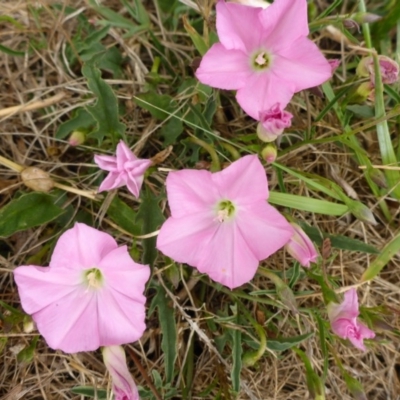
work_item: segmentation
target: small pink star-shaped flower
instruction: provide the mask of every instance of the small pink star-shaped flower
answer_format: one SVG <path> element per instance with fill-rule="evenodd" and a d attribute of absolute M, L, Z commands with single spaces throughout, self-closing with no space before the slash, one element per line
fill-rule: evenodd
<path fill-rule="evenodd" d="M 101 184 L 98 190 L 100 192 L 115 189 L 126 185 L 128 189 L 134 196 L 138 198 L 141 187 L 143 183 L 145 171 L 151 166 L 152 161 L 147 159 L 141 159 L 137 158 L 125 143 L 121 140 L 117 146 L 116 152 L 116 156 L 95 155 L 94 160 L 97 165 L 102 169 L 110 172 Z"/>

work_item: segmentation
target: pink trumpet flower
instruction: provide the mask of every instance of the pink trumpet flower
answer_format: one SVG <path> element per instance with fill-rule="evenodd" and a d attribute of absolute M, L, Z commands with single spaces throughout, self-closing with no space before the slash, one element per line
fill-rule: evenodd
<path fill-rule="evenodd" d="M 291 126 L 291 120 L 293 116 L 292 114 L 286 111 L 281 109 L 279 102 L 270 109 L 266 111 L 260 113 L 259 121 L 260 121 L 257 127 L 257 134 L 260 140 L 266 142 L 270 142 L 275 140 L 283 133 L 284 129 Z"/>
<path fill-rule="evenodd" d="M 117 146 L 116 152 L 116 156 L 99 155 L 95 155 L 94 159 L 96 164 L 102 169 L 110 172 L 101 184 L 98 191 L 100 192 L 115 189 L 126 185 L 128 189 L 137 199 L 144 179 L 144 173 L 151 165 L 153 161 L 146 159 L 141 159 L 137 158 L 125 143 L 121 140 Z"/>
<path fill-rule="evenodd" d="M 145 329 L 145 303 L 144 288 L 151 272 L 148 266 L 135 263 L 131 258 L 126 246 L 119 247 L 114 239 L 108 234 L 97 230 L 81 223 L 76 223 L 73 227 L 62 234 L 58 240 L 53 252 L 49 267 L 21 266 L 14 270 L 14 277 L 17 284 L 22 306 L 25 312 L 31 315 L 39 331 L 52 349 L 59 349 L 67 353 L 96 350 L 101 346 L 117 345 L 134 342 L 141 337 Z"/>
<path fill-rule="evenodd" d="M 102 348 L 103 360 L 106 366 L 106 367 L 112 378 L 112 389 L 115 396 L 115 400 L 139 400 L 139 394 L 135 383 L 127 367 L 124 349 L 120 346 L 107 346 Z"/>
<path fill-rule="evenodd" d="M 286 244 L 294 233 L 292 227 L 280 213 L 267 203 L 268 194 L 268 184 L 264 169 L 257 157 L 249 155 L 237 160 L 221 172 L 211 173 L 204 170 L 183 170 L 169 173 L 166 182 L 168 200 L 172 216 L 162 225 L 157 241 L 157 248 L 176 261 L 194 266 L 202 273 L 208 274 L 210 278 L 232 289 L 250 281 L 254 277 L 260 261 L 268 257 Z"/>
<path fill-rule="evenodd" d="M 345 292 L 343 302 L 339 304 L 333 303 L 329 303 L 327 311 L 333 332 L 341 338 L 350 340 L 350 341 L 356 348 L 365 351 L 366 349 L 362 339 L 370 339 L 375 337 L 375 333 L 363 324 L 357 320 L 359 313 L 359 307 L 357 293 L 356 289 L 353 288 Z"/>
<path fill-rule="evenodd" d="M 286 249 L 292 257 L 296 259 L 303 267 L 310 267 L 310 263 L 316 262 L 318 255 L 314 245 L 310 239 L 305 233 L 300 226 L 294 223 L 291 223 L 295 233 L 289 241 L 285 246 Z"/>
<path fill-rule="evenodd" d="M 196 76 L 200 82 L 220 89 L 237 90 L 237 101 L 247 114 L 258 120 L 261 112 L 271 109 L 277 102 L 284 109 L 294 94 L 304 89 L 316 86 L 328 80 L 332 75 L 332 68 L 315 44 L 306 37 L 309 33 L 307 17 L 307 0 L 277 0 L 265 9 L 232 3 L 219 0 L 216 7 L 218 37 L 220 42 L 213 45 L 204 56 L 196 72 Z"/>

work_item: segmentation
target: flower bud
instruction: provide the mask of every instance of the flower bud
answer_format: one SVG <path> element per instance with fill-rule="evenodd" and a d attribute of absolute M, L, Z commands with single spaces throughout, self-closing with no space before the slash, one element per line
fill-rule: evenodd
<path fill-rule="evenodd" d="M 121 346 L 107 346 L 102 348 L 103 360 L 112 378 L 112 389 L 115 396 L 115 400 L 139 400 L 139 396 L 137 388 L 133 379 L 127 367 L 125 352 Z"/>
<path fill-rule="evenodd" d="M 376 225 L 377 223 L 375 219 L 373 214 L 369 208 L 362 203 L 358 201 L 354 201 L 352 200 L 345 203 L 349 206 L 349 211 L 358 219 L 364 222 L 369 223 L 373 225 Z"/>
<path fill-rule="evenodd" d="M 289 254 L 294 258 L 304 267 L 310 268 L 310 262 L 317 262 L 318 254 L 312 242 L 299 225 L 292 223 L 291 224 L 294 229 L 294 234 L 285 247 Z"/>
<path fill-rule="evenodd" d="M 261 155 L 264 160 L 269 164 L 273 163 L 276 160 L 277 156 L 277 150 L 276 146 L 272 143 L 270 143 L 266 145 L 261 152 Z"/>
<path fill-rule="evenodd" d="M 360 24 L 367 23 L 372 23 L 380 20 L 382 17 L 376 14 L 371 13 L 367 12 L 358 12 L 358 13 L 351 15 L 351 19 L 352 19 L 358 23 Z"/>
<path fill-rule="evenodd" d="M 273 141 L 280 135 L 281 135 L 284 129 L 291 126 L 291 120 L 293 116 L 292 114 L 284 110 L 282 110 L 279 103 L 277 103 L 270 109 L 266 111 L 260 112 L 260 121 L 257 127 L 257 134 L 260 140 L 265 142 L 269 142 Z"/>
<path fill-rule="evenodd" d="M 36 167 L 26 167 L 21 173 L 21 177 L 24 184 L 29 188 L 35 191 L 42 192 L 48 192 L 52 189 L 54 185 L 53 181 L 48 173 Z"/>
<path fill-rule="evenodd" d="M 374 101 L 375 99 L 375 89 L 374 84 L 369 81 L 361 83 L 355 90 L 354 90 L 349 94 L 347 102 L 349 104 L 361 104 L 365 102 L 367 100 Z"/>
<path fill-rule="evenodd" d="M 33 332 L 35 329 L 35 325 L 33 320 L 30 315 L 26 315 L 24 318 L 23 323 L 23 331 L 28 334 Z"/>
<path fill-rule="evenodd" d="M 86 136 L 84 132 L 83 131 L 75 130 L 77 131 L 73 131 L 68 140 L 69 145 L 72 146 L 76 146 L 81 145 L 85 142 Z"/>

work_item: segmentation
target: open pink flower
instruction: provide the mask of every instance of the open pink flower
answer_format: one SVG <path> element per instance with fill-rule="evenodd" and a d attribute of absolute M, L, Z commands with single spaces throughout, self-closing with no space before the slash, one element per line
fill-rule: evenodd
<path fill-rule="evenodd" d="M 328 314 L 333 332 L 341 338 L 350 340 L 350 341 L 356 348 L 365 351 L 366 349 L 362 339 L 370 339 L 375 337 L 375 333 L 363 324 L 357 320 L 359 313 L 359 307 L 357 293 L 356 289 L 353 288 L 344 293 L 344 300 L 341 304 L 331 303 L 328 306 Z"/>
<path fill-rule="evenodd" d="M 285 245 L 293 234 L 293 229 L 283 216 L 266 202 L 268 195 L 268 186 L 265 171 L 257 157 L 248 155 L 238 160 L 221 172 L 211 173 L 204 170 L 183 170 L 169 173 L 166 182 L 168 199 L 172 216 L 162 225 L 157 241 L 157 248 L 174 260 L 194 266 L 202 273 L 206 273 L 214 280 L 232 289 L 250 281 L 255 275 L 259 262 L 272 254 Z"/>
<path fill-rule="evenodd" d="M 145 329 L 145 305 L 144 286 L 150 275 L 149 267 L 134 262 L 130 257 L 126 246 L 119 247 L 111 236 L 81 223 L 76 223 L 73 227 L 61 235 L 54 249 L 49 267 L 21 266 L 14 270 L 14 277 L 17 284 L 22 306 L 25 312 L 31 315 L 41 333 L 50 347 L 69 353 L 95 350 L 102 346 L 118 345 L 135 341 L 141 337 Z"/>
<path fill-rule="evenodd" d="M 300 226 L 294 223 L 291 223 L 295 233 L 289 241 L 285 246 L 286 249 L 292 257 L 296 259 L 303 267 L 310 267 L 310 262 L 315 263 L 318 257 L 318 254 L 313 243 Z"/>
<path fill-rule="evenodd" d="M 116 156 L 95 155 L 94 159 L 96 164 L 102 169 L 110 172 L 101 184 L 98 191 L 100 192 L 115 189 L 126 185 L 128 189 L 135 197 L 139 197 L 139 193 L 144 179 L 144 173 L 149 168 L 153 161 L 146 159 L 140 159 L 136 157 L 125 143 L 121 140 L 117 146 L 116 152 Z"/>
<path fill-rule="evenodd" d="M 276 103 L 280 103 L 281 107 L 285 108 L 295 92 L 321 84 L 330 78 L 332 74 L 331 66 L 313 42 L 306 37 L 309 33 L 307 17 L 307 0 L 276 0 L 269 7 L 264 9 L 226 2 L 219 0 L 216 7 L 217 19 L 217 30 L 220 42 L 213 45 L 204 56 L 195 76 L 203 83 L 220 89 L 237 90 L 237 100 L 246 113 L 258 121 L 260 112 L 271 109 Z"/>
<path fill-rule="evenodd" d="M 120 346 L 108 346 L 102 348 L 103 360 L 112 378 L 112 389 L 115 396 L 115 400 L 139 400 L 139 394 L 135 383 L 127 367 L 124 349 Z"/>
<path fill-rule="evenodd" d="M 272 108 L 266 111 L 260 112 L 259 123 L 257 127 L 257 134 L 260 139 L 265 142 L 270 142 L 275 140 L 279 136 L 283 133 L 284 129 L 291 126 L 291 120 L 293 116 L 292 114 L 284 110 L 282 110 L 279 103 L 276 103 Z"/>

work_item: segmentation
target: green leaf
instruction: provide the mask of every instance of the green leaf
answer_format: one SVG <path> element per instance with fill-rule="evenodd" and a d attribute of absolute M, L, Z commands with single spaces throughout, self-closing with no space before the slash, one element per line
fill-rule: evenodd
<path fill-rule="evenodd" d="M 89 87 L 97 98 L 96 105 L 86 107 L 87 110 L 96 121 L 97 125 L 95 130 L 89 136 L 97 138 L 100 145 L 105 136 L 110 137 L 115 144 L 118 139 L 124 137 L 126 126 L 119 121 L 118 100 L 110 86 L 101 78 L 101 73 L 98 64 L 101 55 L 85 63 L 82 68 L 82 73 L 88 81 L 88 85 Z"/>
<path fill-rule="evenodd" d="M 141 226 L 136 223 L 135 222 L 137 215 L 133 209 L 133 208 L 129 206 L 117 196 L 115 196 L 112 201 L 107 211 L 107 213 L 111 220 L 123 229 L 135 236 L 141 235 Z"/>
<path fill-rule="evenodd" d="M 235 393 L 239 393 L 240 389 L 240 378 L 242 366 L 242 339 L 241 341 L 242 335 L 239 329 L 231 329 L 232 343 L 232 368 L 231 372 L 232 388 Z M 235 319 L 237 324 L 239 321 L 239 316 L 237 312 L 237 304 L 233 308 L 236 314 Z"/>
<path fill-rule="evenodd" d="M 269 203 L 282 206 L 310 212 L 336 216 L 340 216 L 344 214 L 349 211 L 348 207 L 346 205 L 338 203 L 333 203 L 328 201 L 315 199 L 291 194 L 274 192 L 270 192 Z"/>
<path fill-rule="evenodd" d="M 184 27 L 186 31 L 189 35 L 195 47 L 202 57 L 207 52 L 209 47 L 202 36 L 194 29 L 190 23 L 185 15 L 182 18 Z"/>
<path fill-rule="evenodd" d="M 165 120 L 177 107 L 176 103 L 171 96 L 167 95 L 160 95 L 152 91 L 140 94 L 134 97 L 135 100 L 138 105 L 143 108 L 150 112 L 153 117 L 161 120 Z"/>
<path fill-rule="evenodd" d="M 21 51 L 17 51 L 10 48 L 6 46 L 0 44 L 0 52 L 3 52 L 9 55 L 14 56 L 25 56 L 26 52 Z"/>
<path fill-rule="evenodd" d="M 96 389 L 92 387 L 88 386 L 76 386 L 71 389 L 72 393 L 89 397 L 91 397 L 95 398 L 99 400 L 106 400 L 107 398 L 107 391 L 102 389 Z"/>
<path fill-rule="evenodd" d="M 0 209 L 0 237 L 7 237 L 19 231 L 21 231 L 50 222 L 62 214 L 64 210 L 54 204 L 54 199 L 50 195 L 43 193 L 33 192 L 31 193 L 25 194 L 18 198 L 11 201 L 7 205 Z"/>
<path fill-rule="evenodd" d="M 162 336 L 161 348 L 164 355 L 164 359 L 166 379 L 166 383 L 172 383 L 174 376 L 174 367 L 177 354 L 177 333 L 174 313 L 174 309 L 168 305 L 168 303 L 165 290 L 160 286 L 156 286 L 157 294 L 152 300 L 149 312 L 150 316 L 154 308 L 158 308 L 158 314 Z"/>
<path fill-rule="evenodd" d="M 297 345 L 314 335 L 314 334 L 315 333 L 312 332 L 304 334 L 298 336 L 290 337 L 286 338 L 268 339 L 267 343 L 267 347 L 271 350 L 276 351 L 284 351 Z"/>
<path fill-rule="evenodd" d="M 299 222 L 299 224 L 312 241 L 314 242 L 319 246 L 321 246 L 325 238 L 329 238 L 331 242 L 331 246 L 343 250 L 358 251 L 366 253 L 374 254 L 378 254 L 381 252 L 374 247 L 360 240 L 341 235 L 335 235 L 320 231 L 319 229 L 312 227 L 307 224 L 303 222 Z"/>
<path fill-rule="evenodd" d="M 374 259 L 367 269 L 363 274 L 360 281 L 366 281 L 371 280 L 377 276 L 381 271 L 388 263 L 400 250 L 400 233 L 398 233 L 382 250 L 375 260 Z"/>
<path fill-rule="evenodd" d="M 69 120 L 64 122 L 59 126 L 57 131 L 55 137 L 59 139 L 63 139 L 76 130 L 86 130 L 95 125 L 96 121 L 92 116 L 86 109 L 80 108 L 76 113 L 76 115 Z"/>
<path fill-rule="evenodd" d="M 142 201 L 135 221 L 143 220 L 142 233 L 144 235 L 157 231 L 165 219 L 163 214 L 161 211 L 159 204 L 161 197 L 156 197 L 147 187 L 146 190 L 142 190 L 141 195 Z M 143 246 L 144 250 L 143 255 L 143 263 L 153 265 L 158 253 L 156 249 L 156 235 L 154 237 L 143 239 Z"/>

